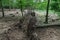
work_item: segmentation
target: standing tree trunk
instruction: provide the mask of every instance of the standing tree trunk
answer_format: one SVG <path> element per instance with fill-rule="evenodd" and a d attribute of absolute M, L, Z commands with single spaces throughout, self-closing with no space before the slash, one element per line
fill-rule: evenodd
<path fill-rule="evenodd" d="M 10 2 L 11 4 L 10 0 L 9 1 L 9 11 L 11 11 L 11 5 Z"/>
<path fill-rule="evenodd" d="M 2 17 L 4 17 L 4 8 L 3 7 L 2 0 L 0 0 L 1 2 L 2 13 Z"/>
<path fill-rule="evenodd" d="M 20 7 L 22 15 L 23 17 L 23 12 L 22 1 L 20 0 Z"/>
<path fill-rule="evenodd" d="M 22 4 L 21 6 L 21 9 L 22 17 L 23 15 Z"/>
<path fill-rule="evenodd" d="M 47 6 L 46 15 L 45 23 L 48 23 L 48 18 L 49 6 L 50 0 L 48 0 Z"/>

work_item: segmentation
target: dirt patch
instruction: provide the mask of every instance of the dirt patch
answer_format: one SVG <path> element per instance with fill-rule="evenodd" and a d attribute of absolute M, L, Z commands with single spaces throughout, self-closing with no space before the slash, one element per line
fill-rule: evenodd
<path fill-rule="evenodd" d="M 50 27 L 48 28 L 40 28 L 36 30 L 36 32 L 38 36 L 40 39 L 41 40 L 59 40 L 60 38 L 60 30 L 59 32 L 60 28 L 60 27 Z"/>
<path fill-rule="evenodd" d="M 17 17 L 15 18 L 13 16 L 12 18 L 3 18 L 0 20 L 0 40 L 26 40 L 26 36 L 24 33 L 21 29 L 20 30 L 18 26 L 13 26 L 13 24 L 18 22 Z M 39 28 L 37 29 L 33 33 L 36 36 L 37 40 L 59 40 L 60 39 L 60 27 L 48 27 L 48 28 Z M 45 20 L 40 18 L 41 20 Z M 10 25 L 12 25 L 12 29 Z M 40 21 L 39 23 L 41 23 Z M 36 19 L 39 20 L 39 19 Z M 26 20 L 25 23 L 26 23 Z M 38 17 L 37 17 L 38 18 Z M 28 19 L 28 18 L 27 18 Z M 35 40 L 36 40 L 36 39 Z"/>
<path fill-rule="evenodd" d="M 37 36 L 35 37 L 38 38 L 41 40 L 59 40 L 60 38 L 60 27 L 49 27 L 47 28 L 40 28 L 36 29 L 34 33 L 36 33 Z M 26 37 L 23 31 L 17 27 L 9 29 L 7 33 L 5 33 L 2 35 L 0 35 L 0 40 L 9 40 L 7 39 L 12 40 L 26 40 Z"/>

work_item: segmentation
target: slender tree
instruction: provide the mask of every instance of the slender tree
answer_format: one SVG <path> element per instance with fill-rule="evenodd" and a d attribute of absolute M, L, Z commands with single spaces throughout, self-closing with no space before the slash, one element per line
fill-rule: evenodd
<path fill-rule="evenodd" d="M 4 17 L 4 10 L 2 2 L 2 0 L 0 0 L 1 4 L 2 13 L 2 17 Z"/>
<path fill-rule="evenodd" d="M 20 0 L 20 7 L 22 15 L 23 17 L 23 9 L 22 11 L 23 8 L 22 1 Z"/>
<path fill-rule="evenodd" d="M 9 11 L 11 11 L 11 2 L 10 1 L 12 0 L 9 0 Z"/>
<path fill-rule="evenodd" d="M 48 18 L 49 6 L 50 0 L 48 0 L 47 6 L 46 15 L 45 23 L 48 23 Z"/>

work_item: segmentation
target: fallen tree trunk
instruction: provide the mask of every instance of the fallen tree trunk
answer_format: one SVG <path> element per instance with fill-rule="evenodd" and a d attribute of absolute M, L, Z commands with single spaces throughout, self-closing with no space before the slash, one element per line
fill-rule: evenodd
<path fill-rule="evenodd" d="M 49 24 L 40 24 L 35 26 L 36 28 L 40 28 L 51 27 L 56 27 L 54 26 L 60 27 L 60 23 L 53 23 Z"/>

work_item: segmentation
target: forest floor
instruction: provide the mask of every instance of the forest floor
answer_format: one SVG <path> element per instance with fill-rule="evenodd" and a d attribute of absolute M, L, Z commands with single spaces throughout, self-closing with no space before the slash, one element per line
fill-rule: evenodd
<path fill-rule="evenodd" d="M 11 32 L 8 34 L 9 37 L 11 38 L 9 38 L 8 37 L 6 38 L 5 32 L 12 26 L 14 26 L 14 24 L 19 22 L 19 20 L 21 16 L 21 14 L 20 14 L 21 12 L 18 11 L 19 13 L 17 14 L 17 11 L 5 11 L 5 17 L 4 18 L 0 17 L 0 40 L 7 40 L 10 39 L 10 40 L 23 40 L 22 37 L 25 36 L 24 33 L 22 32 L 23 31 L 17 28 L 13 30 L 9 30 Z M 35 30 L 35 32 L 33 32 L 37 34 L 37 36 L 40 40 L 60 40 L 60 27 L 48 27 L 48 28 L 39 28 Z M 43 24 L 45 19 L 44 18 L 45 18 L 45 15 L 40 12 L 40 16 L 39 13 L 36 12 L 37 14 L 36 14 L 37 20 L 38 21 L 37 24 Z M 55 19 L 58 19 L 58 16 L 56 16 L 56 14 L 53 14 L 52 17 L 50 17 L 49 23 L 59 23 L 60 22 L 60 20 L 57 21 L 57 20 L 55 20 Z M 1 12 L 0 12 L 0 16 L 2 16 Z M 53 15 L 55 15 L 53 16 Z M 52 20 L 52 19 L 54 19 Z M 9 35 L 9 34 L 11 34 Z M 38 36 L 38 35 L 40 35 Z M 42 15 L 41 14 L 42 14 Z M 8 38 L 8 39 L 7 38 Z M 12 39 L 11 39 L 12 38 Z"/>

